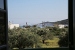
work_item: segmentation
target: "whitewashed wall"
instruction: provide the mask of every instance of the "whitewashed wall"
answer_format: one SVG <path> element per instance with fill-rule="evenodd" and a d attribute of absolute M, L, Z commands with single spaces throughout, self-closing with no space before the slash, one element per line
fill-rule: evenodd
<path fill-rule="evenodd" d="M 11 29 L 16 28 L 14 27 L 18 28 L 19 26 L 19 24 L 10 24 L 9 27 Z"/>
<path fill-rule="evenodd" d="M 65 26 L 66 25 L 61 25 L 61 24 L 57 26 L 60 28 L 64 28 Z"/>

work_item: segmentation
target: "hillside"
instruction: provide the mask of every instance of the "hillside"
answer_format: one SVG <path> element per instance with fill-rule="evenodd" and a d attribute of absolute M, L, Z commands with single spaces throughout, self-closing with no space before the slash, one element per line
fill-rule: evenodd
<path fill-rule="evenodd" d="M 48 26 L 53 27 L 55 23 L 56 24 L 68 24 L 68 19 L 64 19 L 64 20 L 53 22 L 48 22 L 38 23 L 37 25 L 38 27 L 42 27 L 42 24 L 44 24 L 44 26 Z"/>
<path fill-rule="evenodd" d="M 66 20 L 63 20 L 55 22 L 53 23 L 64 24 L 68 24 L 68 19 L 64 19 Z"/>

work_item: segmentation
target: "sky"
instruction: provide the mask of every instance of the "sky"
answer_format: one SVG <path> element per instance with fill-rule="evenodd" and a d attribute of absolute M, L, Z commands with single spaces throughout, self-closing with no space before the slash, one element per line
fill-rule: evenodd
<path fill-rule="evenodd" d="M 60 21 L 61 20 L 68 19 L 68 0 L 8 0 L 8 21 L 9 21 L 16 24 L 25 25 L 26 23 L 26 22 L 30 25 L 40 23 L 43 21 L 45 22 L 49 21 L 50 22 Z"/>

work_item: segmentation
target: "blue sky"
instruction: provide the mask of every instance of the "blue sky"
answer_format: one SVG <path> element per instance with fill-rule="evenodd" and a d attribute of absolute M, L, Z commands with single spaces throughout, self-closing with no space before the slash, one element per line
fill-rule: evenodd
<path fill-rule="evenodd" d="M 43 21 L 47 22 L 46 21 L 52 22 L 57 21 L 59 21 L 65 19 L 69 18 L 68 17 L 68 0 L 8 0 L 8 21 L 10 21 L 14 23 L 17 23 L 21 25 L 25 25 L 26 21 L 29 25 L 40 23 Z"/>

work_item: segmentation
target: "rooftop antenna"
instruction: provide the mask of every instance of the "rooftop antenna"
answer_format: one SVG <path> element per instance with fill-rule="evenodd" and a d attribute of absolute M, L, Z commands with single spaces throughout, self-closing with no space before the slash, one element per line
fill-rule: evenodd
<path fill-rule="evenodd" d="M 26 27 L 28 25 L 26 21 Z"/>

